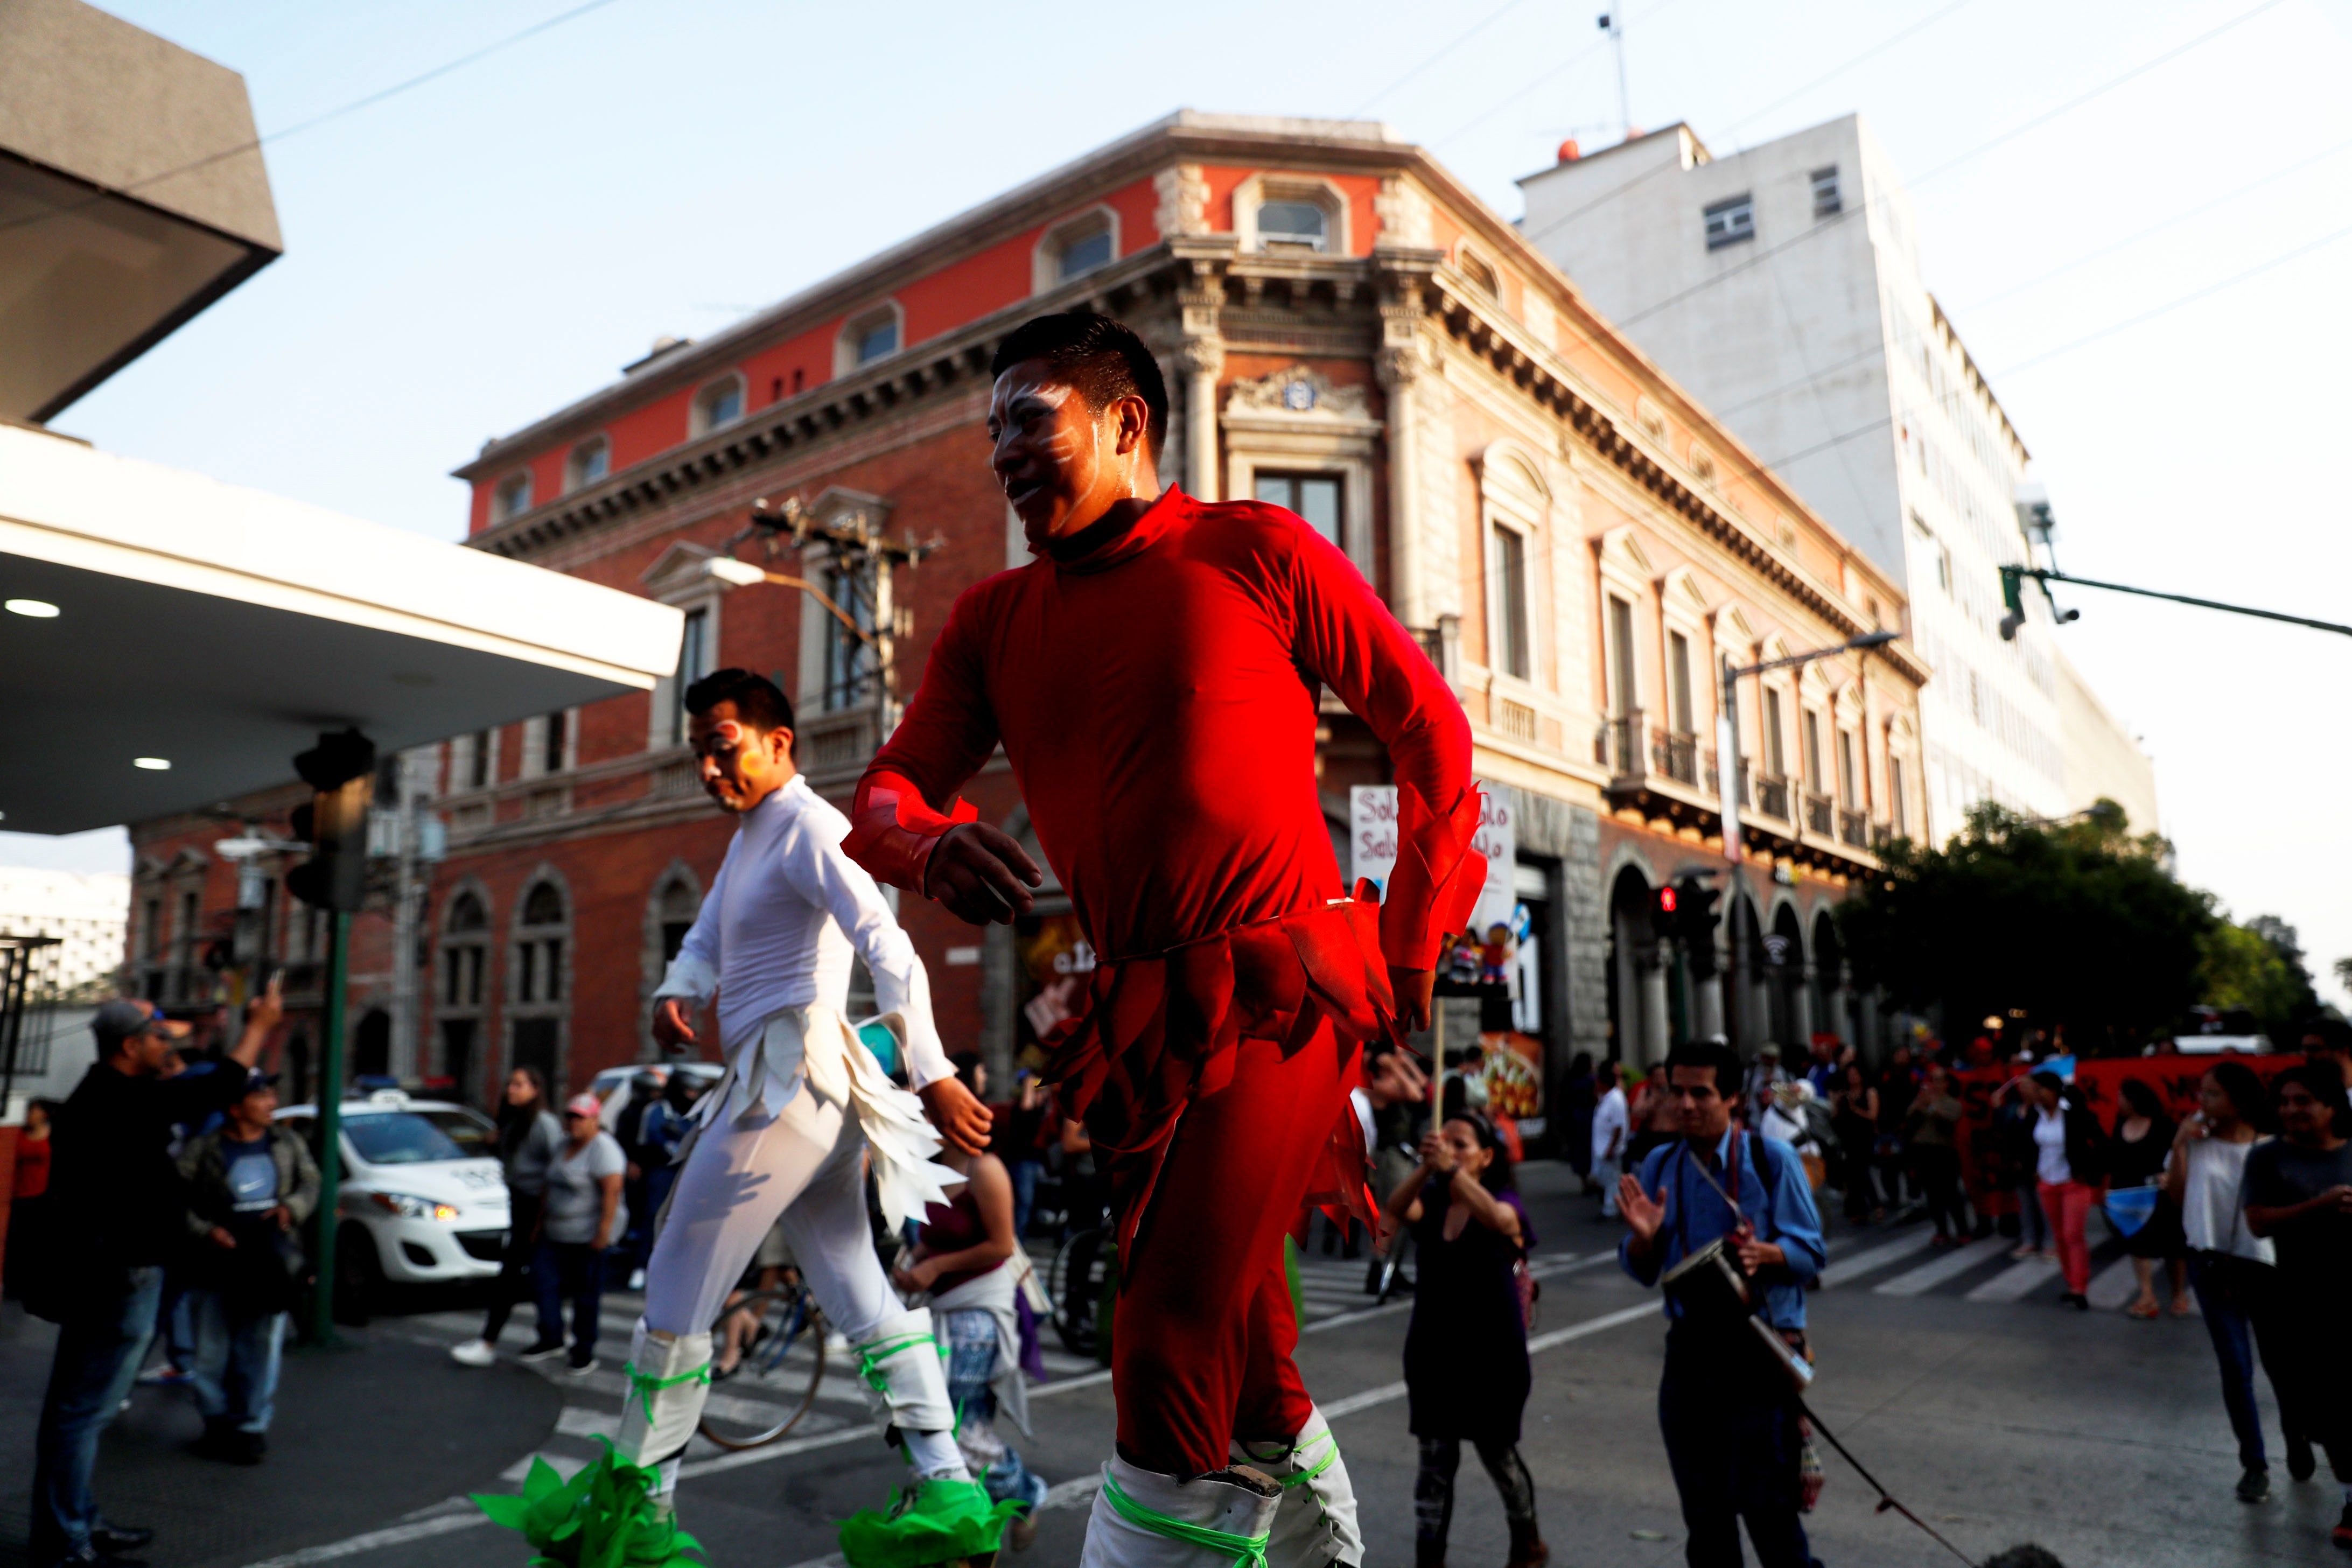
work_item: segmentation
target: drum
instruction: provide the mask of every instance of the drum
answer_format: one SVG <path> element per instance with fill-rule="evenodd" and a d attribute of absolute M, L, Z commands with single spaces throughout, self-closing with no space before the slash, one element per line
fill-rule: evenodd
<path fill-rule="evenodd" d="M 1717 1238 L 1695 1250 L 1660 1277 L 1661 1289 L 1679 1305 L 1684 1318 L 1699 1321 L 1719 1321 L 1748 1315 L 1754 1301 L 1749 1282 L 1724 1238 Z"/>

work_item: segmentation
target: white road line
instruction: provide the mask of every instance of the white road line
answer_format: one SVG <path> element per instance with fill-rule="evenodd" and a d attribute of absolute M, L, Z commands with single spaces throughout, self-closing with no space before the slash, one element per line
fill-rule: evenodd
<path fill-rule="evenodd" d="M 1964 1299 L 1970 1301 L 2011 1303 L 2021 1300 L 2025 1296 L 2053 1280 L 2060 1273 L 2060 1265 L 2055 1259 L 2037 1258 L 2019 1261 L 1966 1292 Z"/>
<path fill-rule="evenodd" d="M 1921 1230 L 1841 1259 L 1826 1268 L 1821 1278 L 1822 1288 L 1826 1289 L 1848 1283 L 1860 1276 L 1885 1267 L 1928 1247 L 1933 1243 L 1934 1234 L 1931 1230 Z"/>
<path fill-rule="evenodd" d="M 1874 1293 L 1894 1296 L 1917 1296 L 1940 1283 L 1972 1269 L 2011 1249 L 2013 1244 L 2005 1238 L 1996 1237 L 1949 1250 L 1941 1257 L 1874 1287 Z"/>

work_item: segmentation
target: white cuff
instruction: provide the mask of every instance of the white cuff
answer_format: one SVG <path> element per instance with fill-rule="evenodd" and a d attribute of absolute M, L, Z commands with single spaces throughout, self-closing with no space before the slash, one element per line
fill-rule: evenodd
<path fill-rule="evenodd" d="M 718 975 L 711 964 L 682 952 L 669 963 L 663 980 L 653 994 L 656 1000 L 672 997 L 688 998 L 698 1004 L 708 1002 L 718 988 Z"/>

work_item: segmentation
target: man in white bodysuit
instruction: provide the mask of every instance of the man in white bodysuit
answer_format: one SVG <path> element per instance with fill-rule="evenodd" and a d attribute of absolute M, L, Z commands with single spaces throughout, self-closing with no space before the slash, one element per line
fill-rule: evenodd
<path fill-rule="evenodd" d="M 798 1265 L 829 1320 L 882 1389 L 888 1431 L 905 1447 L 912 1481 L 887 1512 L 863 1511 L 842 1528 L 846 1560 L 950 1563 L 994 1550 L 1003 1516 L 971 1476 L 952 1437 L 955 1420 L 927 1309 L 902 1306 L 873 1247 L 864 1196 L 862 1155 L 870 1150 L 886 1215 L 897 1225 L 961 1177 L 932 1161 L 941 1139 L 976 1154 L 987 1147 L 990 1113 L 958 1080 L 935 1032 L 924 968 L 872 878 L 840 851 L 847 819 L 810 788 L 793 764 L 790 701 L 763 676 L 724 668 L 689 686 L 685 700 L 703 787 L 740 825 L 691 929 L 656 993 L 656 1037 L 672 1048 L 694 1045 L 693 1012 L 715 994 L 727 1073 L 696 1110 L 694 1131 L 649 1259 L 645 1311 L 635 1335 L 614 1467 L 645 1499 L 637 1525 L 603 1521 L 604 1530 L 667 1531 L 678 1458 L 696 1429 L 709 1389 L 712 1323 L 780 1213 Z M 843 1018 L 854 955 L 865 958 L 882 1015 L 896 1016 L 916 1094 L 896 1088 Z"/>

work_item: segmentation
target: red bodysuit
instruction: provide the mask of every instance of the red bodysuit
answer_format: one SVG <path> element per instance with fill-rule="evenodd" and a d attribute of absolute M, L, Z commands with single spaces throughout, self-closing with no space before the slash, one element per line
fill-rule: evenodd
<path fill-rule="evenodd" d="M 1123 1271 L 1113 1362 L 1121 1448 L 1132 1463 L 1181 1478 L 1224 1468 L 1232 1436 L 1286 1441 L 1305 1425 L 1309 1403 L 1289 1358 L 1296 1338 L 1279 1244 L 1339 1131 L 1353 1137 L 1346 1100 L 1357 1046 L 1390 1026 L 1389 966 L 1431 968 L 1442 932 L 1460 929 L 1483 879 L 1467 724 L 1450 689 L 1344 555 L 1290 512 L 1250 501 L 1205 506 L 1172 489 L 1126 530 L 1084 530 L 1044 559 L 983 581 L 961 595 L 934 645 L 920 689 L 859 785 L 846 850 L 881 879 L 920 891 L 930 847 L 971 808 L 940 809 L 1002 742 L 1043 848 L 1099 955 L 1087 1015 L 1057 1034 L 1053 1070 L 1067 1113 L 1084 1118 L 1109 1172 Z M 1318 686 L 1335 691 L 1388 746 L 1400 793 L 1399 861 L 1381 908 L 1346 900 L 1318 789 L 1314 751 Z"/>

